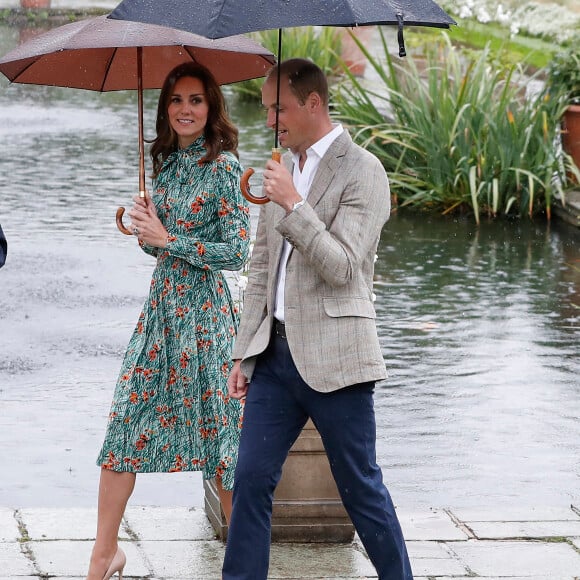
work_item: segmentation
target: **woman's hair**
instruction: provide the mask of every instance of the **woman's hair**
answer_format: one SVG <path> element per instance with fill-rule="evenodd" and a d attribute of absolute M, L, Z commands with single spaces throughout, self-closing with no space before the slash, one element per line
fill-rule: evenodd
<path fill-rule="evenodd" d="M 317 93 L 321 98 L 324 104 L 328 107 L 329 99 L 329 92 L 327 79 L 325 74 L 316 64 L 309 60 L 298 58 L 294 58 L 283 61 L 278 65 L 273 66 L 268 73 L 267 78 L 275 80 L 279 73 L 281 80 L 286 78 L 291 91 L 301 104 L 304 104 L 309 95 L 313 92 Z"/>
<path fill-rule="evenodd" d="M 204 131 L 207 152 L 200 162 L 209 162 L 215 160 L 222 151 L 230 151 L 237 156 L 238 138 L 238 130 L 229 119 L 223 94 L 213 75 L 206 67 L 194 62 L 188 62 L 177 66 L 167 75 L 159 97 L 156 126 L 157 136 L 153 141 L 150 152 L 153 163 L 153 178 L 158 175 L 164 162 L 170 154 L 178 150 L 178 137 L 169 123 L 168 110 L 175 85 L 180 78 L 189 77 L 198 79 L 203 83 L 206 99 L 209 106 L 207 121 Z"/>

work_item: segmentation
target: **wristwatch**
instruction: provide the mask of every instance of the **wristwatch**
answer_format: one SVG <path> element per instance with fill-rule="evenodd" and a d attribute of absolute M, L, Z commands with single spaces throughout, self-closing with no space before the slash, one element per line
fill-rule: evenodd
<path fill-rule="evenodd" d="M 301 200 L 295 203 L 292 208 L 292 212 L 293 212 L 303 205 L 306 201 L 305 199 L 301 199 Z"/>

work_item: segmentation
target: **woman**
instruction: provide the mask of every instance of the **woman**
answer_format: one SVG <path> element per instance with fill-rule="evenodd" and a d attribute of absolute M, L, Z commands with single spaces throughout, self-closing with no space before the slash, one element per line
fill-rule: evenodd
<path fill-rule="evenodd" d="M 224 512 L 228 521 L 242 414 L 241 405 L 226 394 L 232 343 L 237 327 L 237 313 L 221 270 L 239 270 L 247 259 L 249 247 L 249 212 L 238 187 L 242 169 L 237 158 L 238 131 L 227 117 L 223 95 L 211 72 L 195 63 L 182 64 L 170 72 L 160 93 L 156 125 L 157 135 L 151 147 L 154 184 L 152 198 L 136 199 L 130 214 L 132 230 L 143 250 L 157 258 L 149 295 L 127 348 L 114 395 L 105 440 L 97 462 L 101 468 L 97 533 L 87 580 L 106 580 L 118 571 L 121 578 L 126 556 L 117 545 L 118 528 L 139 472 L 203 471 L 204 479 L 215 477 Z"/>

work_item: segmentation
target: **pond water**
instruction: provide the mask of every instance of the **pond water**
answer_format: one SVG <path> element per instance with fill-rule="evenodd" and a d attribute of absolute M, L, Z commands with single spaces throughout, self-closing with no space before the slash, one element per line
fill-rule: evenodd
<path fill-rule="evenodd" d="M 478 229 L 471 221 L 395 214 L 385 228 L 378 255 L 375 294 L 380 338 L 390 378 L 377 386 L 378 460 L 396 504 L 407 507 L 566 506 L 580 501 L 580 231 L 560 223 L 483 223 Z M 135 93 L 102 94 L 64 89 L 11 85 L 0 78 L 0 136 L 4 147 L 0 161 L 0 221 L 10 242 L 7 264 L 0 271 L 0 449 L 0 506 L 95 506 L 98 475 L 95 463 L 121 358 L 147 292 L 153 262 L 136 247 L 135 239 L 118 234 L 113 218 L 118 205 L 128 206 L 138 187 L 137 108 Z M 141 476 L 131 503 L 138 504 L 202 506 L 203 494 L 199 473 Z M 243 105 L 229 94 L 231 114 L 241 128 L 241 157 L 243 164 L 261 168 L 272 144 L 259 105 Z M 145 94 L 145 136 L 152 137 L 157 91 Z M 0 27 L 0 50 L 2 54 L 18 42 L 18 30 Z"/>

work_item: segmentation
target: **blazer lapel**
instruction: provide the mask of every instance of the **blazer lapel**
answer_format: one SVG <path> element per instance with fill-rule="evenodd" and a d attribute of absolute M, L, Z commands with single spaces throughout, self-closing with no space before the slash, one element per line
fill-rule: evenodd
<path fill-rule="evenodd" d="M 346 129 L 339 135 L 331 145 L 321 160 L 308 195 L 308 202 L 313 208 L 317 204 L 338 172 L 338 167 L 352 141 Z"/>
<path fill-rule="evenodd" d="M 352 143 L 350 135 L 345 128 L 342 134 L 337 137 L 321 160 L 308 195 L 308 202 L 311 207 L 315 206 L 323 195 L 337 173 L 337 169 L 343 157 Z M 294 165 L 291 154 L 287 154 L 283 156 L 283 162 L 292 175 Z"/>

